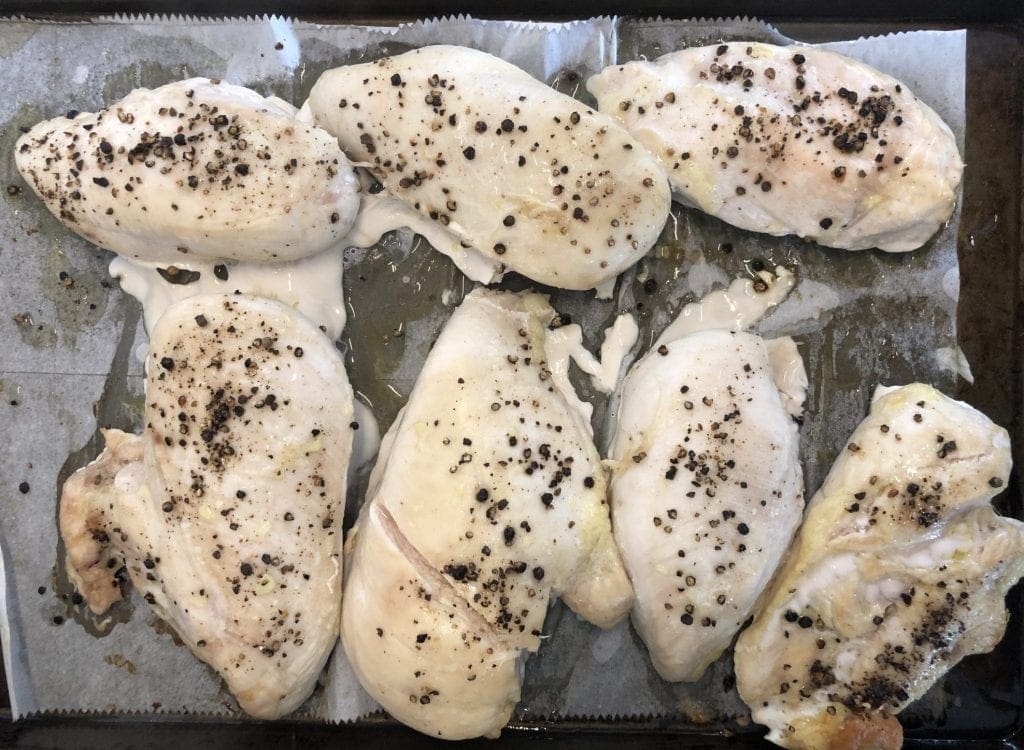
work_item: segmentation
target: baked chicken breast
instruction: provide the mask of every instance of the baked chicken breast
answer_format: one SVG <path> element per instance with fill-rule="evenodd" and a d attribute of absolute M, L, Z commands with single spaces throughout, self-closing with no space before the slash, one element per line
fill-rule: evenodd
<path fill-rule="evenodd" d="M 831 247 L 855 250 L 873 248 L 894 252 L 913 251 L 933 236 L 952 214 L 963 167 L 954 136 L 937 114 L 896 79 L 846 56 L 813 47 L 777 46 L 752 42 L 734 42 L 672 52 L 652 62 L 638 61 L 609 67 L 588 81 L 588 89 L 597 97 L 600 110 L 613 116 L 657 157 L 668 173 L 676 199 L 741 228 L 776 235 L 794 234 Z"/>
<path fill-rule="evenodd" d="M 368 166 L 390 192 L 445 228 L 456 246 L 462 243 L 538 282 L 561 288 L 583 290 L 599 286 L 635 263 L 656 241 L 668 217 L 670 198 L 667 180 L 657 161 L 612 118 L 554 90 L 506 61 L 462 46 L 428 46 L 371 63 L 339 67 L 321 74 L 306 103 L 317 125 L 336 135 L 349 158 Z"/>
<path fill-rule="evenodd" d="M 738 282 L 685 309 L 679 319 L 631 369 L 622 386 L 611 453 L 613 475 L 611 486 L 614 535 L 636 593 L 631 619 L 661 677 L 669 681 L 696 681 L 723 652 L 752 611 L 788 547 L 803 512 L 803 487 L 796 419 L 802 411 L 806 381 L 802 360 L 791 338 L 768 341 L 740 330 L 787 294 L 793 277 L 780 268 L 781 276 Z M 736 310 L 749 306 L 752 314 L 737 317 Z M 787 392 L 792 394 L 793 412 L 787 405 Z"/>
<path fill-rule="evenodd" d="M 291 261 L 326 250 L 346 236 L 359 208 L 358 182 L 350 164 L 331 135 L 296 118 L 296 109 L 279 98 L 266 98 L 248 89 L 217 80 L 194 78 L 151 89 L 136 89 L 120 101 L 95 113 L 76 113 L 42 122 L 18 139 L 15 151 L 17 168 L 50 211 L 70 229 L 98 246 L 134 259 L 166 263 L 210 260 Z"/>
<path fill-rule="evenodd" d="M 552 378 L 545 342 L 555 312 L 541 295 L 476 290 L 456 310 L 433 347 L 407 403 L 384 438 L 361 515 L 346 545 L 345 603 L 341 627 L 343 647 L 363 686 L 398 720 L 426 734 L 451 739 L 498 735 L 519 699 L 522 658 L 539 648 L 549 600 L 559 596 L 582 617 L 604 628 L 616 624 L 630 608 L 633 594 L 612 538 L 604 472 L 587 423 Z"/>
<path fill-rule="evenodd" d="M 122 567 L 156 613 L 169 623 L 192 651 L 221 675 L 243 710 L 258 718 L 276 718 L 293 711 L 309 696 L 337 637 L 341 595 L 341 543 L 347 467 L 351 451 L 352 396 L 342 360 L 331 341 L 311 322 L 281 303 L 245 295 L 195 295 L 170 307 L 154 326 L 147 362 L 145 428 L 141 436 L 107 429 L 105 450 L 97 460 L 75 473 L 64 486 L 60 507 L 60 531 L 66 547 L 68 574 L 92 610 L 100 614 L 122 597 L 118 572 Z"/>
<path fill-rule="evenodd" d="M 1008 617 L 1003 599 L 1024 572 L 1024 523 L 997 515 L 988 503 L 1007 481 L 1011 464 L 1009 435 L 979 412 L 920 383 L 879 391 L 866 419 L 856 429 L 810 504 L 793 548 L 751 626 L 740 635 L 735 651 L 737 686 L 755 721 L 769 727 L 768 739 L 786 748 L 900 748 L 903 732 L 894 716 L 967 655 L 991 650 L 1002 637 Z"/>

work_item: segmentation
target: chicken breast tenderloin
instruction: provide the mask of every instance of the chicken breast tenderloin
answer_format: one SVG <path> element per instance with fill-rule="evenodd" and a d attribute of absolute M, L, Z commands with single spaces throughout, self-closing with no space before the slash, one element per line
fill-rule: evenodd
<path fill-rule="evenodd" d="M 648 353 L 633 366 L 623 383 L 612 450 L 613 476 L 611 487 L 615 537 L 637 595 L 631 618 L 659 674 L 668 681 L 696 681 L 722 653 L 750 614 L 788 547 L 804 510 L 797 424 L 807 383 L 800 356 L 791 338 L 766 342 L 754 334 L 738 332 L 787 295 L 793 277 L 781 267 L 777 278 L 765 273 L 759 284 L 745 279 L 688 307 Z M 793 413 L 787 409 L 786 391 L 792 394 Z"/>
<path fill-rule="evenodd" d="M 753 623 L 739 638 L 734 654 L 738 689 L 756 721 L 769 727 L 769 740 L 788 748 L 900 748 L 903 734 L 894 715 L 923 694 L 966 655 L 991 650 L 1003 635 L 1008 616 L 1003 604 L 1006 593 L 1024 573 L 1024 523 L 997 515 L 988 503 L 1007 481 L 1011 464 L 1009 435 L 979 412 L 921 383 L 882 390 L 809 505 L 796 542 Z"/>
<path fill-rule="evenodd" d="M 295 710 L 309 695 L 336 640 L 341 600 L 341 528 L 351 445 L 352 395 L 339 352 L 314 324 L 281 303 L 239 295 L 199 295 L 169 307 L 153 330 L 147 365 L 145 429 L 141 437 L 108 429 L 104 454 L 67 480 L 60 503 L 60 530 L 66 546 L 68 574 L 93 611 L 101 613 L 121 597 L 117 572 L 122 566 L 153 609 L 174 628 L 186 645 L 220 674 L 244 711 L 260 718 L 275 718 Z"/>
<path fill-rule="evenodd" d="M 926 242 L 952 214 L 963 167 L 952 132 L 933 110 L 895 79 L 851 58 L 821 49 L 736 42 L 672 52 L 652 62 L 641 61 L 611 66 L 589 80 L 586 88 L 598 98 L 599 109 L 610 114 L 657 156 L 667 171 L 676 199 L 742 228 L 777 235 L 796 234 L 827 246 L 855 250 L 875 247 L 896 253 L 916 249 Z"/>
<path fill-rule="evenodd" d="M 317 124 L 337 136 L 349 157 L 367 164 L 388 190 L 446 228 L 455 244 L 464 243 L 537 282 L 568 289 L 587 290 L 617 276 L 643 256 L 656 241 L 668 217 L 670 198 L 667 181 L 656 160 L 612 119 L 551 88 L 511 64 L 483 52 L 456 46 L 430 46 L 371 63 L 341 67 L 325 72 L 313 87 L 307 104 Z"/>
<path fill-rule="evenodd" d="M 17 168 L 54 215 L 70 229 L 101 247 L 135 259 L 164 263 L 194 260 L 244 260 L 266 262 L 294 260 L 328 249 L 348 234 L 359 207 L 358 182 L 348 161 L 330 134 L 296 119 L 296 110 L 286 102 L 217 80 L 193 78 L 152 89 L 136 89 L 119 102 L 96 113 L 75 113 L 39 123 L 16 142 Z"/>
<path fill-rule="evenodd" d="M 450 739 L 498 735 L 518 701 L 521 675 L 518 658 L 538 648 L 549 598 L 560 595 L 579 614 L 601 627 L 611 627 L 630 609 L 633 594 L 612 539 L 603 470 L 587 424 L 552 379 L 546 337 L 555 312 L 541 295 L 473 291 L 452 316 L 431 351 L 408 402 L 384 438 L 359 521 L 349 538 L 341 633 L 345 651 L 364 687 L 398 720 L 428 735 Z"/>

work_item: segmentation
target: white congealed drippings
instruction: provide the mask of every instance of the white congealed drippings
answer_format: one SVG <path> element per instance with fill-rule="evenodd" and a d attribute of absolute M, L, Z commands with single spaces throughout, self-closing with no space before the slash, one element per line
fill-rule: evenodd
<path fill-rule="evenodd" d="M 871 403 L 873 404 L 883 397 L 900 389 L 900 386 L 887 386 L 883 384 L 877 384 L 872 392 Z"/>
<path fill-rule="evenodd" d="M 610 300 L 613 298 L 617 277 L 612 277 L 594 287 L 595 298 L 599 300 Z"/>
<path fill-rule="evenodd" d="M 345 651 L 363 686 L 397 719 L 430 736 L 456 739 L 498 734 L 519 698 L 519 655 L 538 650 L 550 598 L 561 597 L 574 611 L 601 627 L 611 627 L 626 614 L 633 595 L 612 538 L 604 472 L 587 424 L 552 381 L 546 343 L 555 312 L 541 294 L 472 291 L 449 320 L 429 354 L 406 405 L 384 437 L 360 518 L 350 536 L 341 631 Z"/>
<path fill-rule="evenodd" d="M 828 246 L 855 250 L 875 247 L 895 253 L 917 249 L 938 231 L 952 214 L 963 167 L 953 134 L 939 116 L 896 79 L 848 57 L 817 48 L 776 46 L 742 41 L 676 51 L 657 59 L 610 66 L 589 80 L 586 88 L 597 97 L 600 110 L 611 115 L 650 150 L 665 168 L 677 199 L 744 229 L 776 235 L 795 234 Z"/>
<path fill-rule="evenodd" d="M 787 410 L 793 417 L 801 417 L 809 383 L 805 367 L 795 341 L 788 336 L 765 341 L 772 378 L 778 389 Z"/>
<path fill-rule="evenodd" d="M 670 193 L 666 176 L 654 157 L 610 117 L 538 81 L 514 65 L 477 50 L 445 45 L 424 47 L 369 63 L 339 67 L 323 73 L 312 89 L 307 104 L 315 123 L 337 136 L 347 155 L 370 169 L 389 192 L 437 224 L 450 233 L 491 260 L 539 282 L 560 288 L 582 290 L 597 288 L 635 263 L 657 240 L 670 212 Z"/>
<path fill-rule="evenodd" d="M 756 335 L 739 332 L 784 298 L 792 285 L 792 275 L 780 266 L 777 277 L 766 273 L 756 282 L 742 280 L 687 307 L 647 353 L 630 370 L 623 383 L 615 420 L 609 460 L 615 537 L 637 594 L 631 617 L 658 673 L 668 681 L 695 681 L 725 649 L 750 614 L 786 550 L 802 516 L 803 494 L 797 425 L 807 385 L 803 363 L 791 338 L 766 342 Z"/>
<path fill-rule="evenodd" d="M 134 259 L 164 263 L 227 260 L 270 262 L 294 260 L 332 248 L 350 229 L 359 207 L 358 184 L 352 167 L 331 134 L 296 119 L 294 107 L 276 98 L 265 98 L 248 89 L 212 79 L 195 78 L 152 89 L 136 89 L 120 101 L 96 113 L 80 113 L 39 123 L 18 139 L 15 156 L 18 169 L 53 214 L 73 231 L 99 246 Z"/>
<path fill-rule="evenodd" d="M 339 351 L 314 324 L 285 304 L 243 295 L 202 294 L 169 306 L 153 328 L 147 363 L 145 430 L 140 436 L 105 430 L 106 449 L 96 461 L 74 473 L 63 488 L 59 519 L 69 576 L 92 610 L 100 614 L 121 597 L 117 571 L 124 567 L 142 596 L 198 657 L 218 671 L 243 710 L 258 718 L 276 718 L 294 711 L 310 694 L 336 640 L 341 605 L 341 545 L 347 469 L 352 446 L 353 397 Z"/>
<path fill-rule="evenodd" d="M 770 740 L 787 748 L 871 747 L 894 750 L 901 746 L 902 730 L 894 715 L 918 698 L 966 655 L 990 651 L 1003 635 L 1007 620 L 1003 597 L 1024 573 L 1024 523 L 997 515 L 988 503 L 1007 483 L 1011 466 L 1009 435 L 981 413 L 921 383 L 900 387 L 877 387 L 869 413 L 848 440 L 821 487 L 809 503 L 799 534 L 751 626 L 741 634 L 734 650 L 737 687 L 756 721 L 768 727 Z"/>
<path fill-rule="evenodd" d="M 339 248 L 328 250 L 299 260 L 274 264 L 241 261 L 226 263 L 195 261 L 178 264 L 134 260 L 121 256 L 114 259 L 109 266 L 109 275 L 118 280 L 123 290 L 137 299 L 143 306 L 146 329 L 152 331 L 165 310 L 181 300 L 196 295 L 214 293 L 229 294 L 234 292 L 276 300 L 294 308 L 318 325 L 333 342 L 340 337 L 346 321 L 342 284 L 343 251 Z"/>
<path fill-rule="evenodd" d="M 587 364 L 580 364 L 581 368 L 591 376 L 595 387 L 607 394 L 615 390 L 618 384 L 623 365 L 628 354 L 639 338 L 639 328 L 632 314 L 624 313 L 617 317 L 611 328 L 605 330 L 600 352 L 600 363 L 591 361 Z"/>
<path fill-rule="evenodd" d="M 654 348 L 697 331 L 716 329 L 740 331 L 750 327 L 763 317 L 769 309 L 778 304 L 787 296 L 794 285 L 795 279 L 791 271 L 783 266 L 777 266 L 774 275 L 766 271 L 758 272 L 758 280 L 736 279 L 725 289 L 709 293 L 699 301 L 685 306 L 673 322 L 664 330 L 655 343 Z"/>
<path fill-rule="evenodd" d="M 352 423 L 354 431 L 352 455 L 349 465 L 350 476 L 361 468 L 369 464 L 378 453 L 381 442 L 380 432 L 378 422 L 368 406 L 357 398 L 354 402 L 354 418 Z"/>
<path fill-rule="evenodd" d="M 974 384 L 974 378 L 968 359 L 959 345 L 954 347 L 940 347 L 935 350 L 935 361 L 942 369 L 960 376 L 969 383 Z"/>
<path fill-rule="evenodd" d="M 364 192 L 361 197 L 360 209 L 354 225 L 345 240 L 346 245 L 360 247 L 368 247 L 376 243 L 385 232 L 405 227 L 422 236 L 432 247 L 450 258 L 459 270 L 471 280 L 489 284 L 500 281 L 505 267 L 498 261 L 470 247 L 466 247 L 459 239 L 440 224 L 430 220 L 403 200 L 382 193 L 374 194 Z"/>
<path fill-rule="evenodd" d="M 545 347 L 548 365 L 553 380 L 566 399 L 576 407 L 585 423 L 589 425 L 593 410 L 593 405 L 578 398 L 569 378 L 570 359 L 583 371 L 590 376 L 594 387 L 603 393 L 610 394 L 617 386 L 624 361 L 637 340 L 639 329 L 632 315 L 625 313 L 618 316 L 611 328 L 606 329 L 599 361 L 582 343 L 582 328 L 577 324 L 564 325 L 548 332 L 545 341 Z"/>

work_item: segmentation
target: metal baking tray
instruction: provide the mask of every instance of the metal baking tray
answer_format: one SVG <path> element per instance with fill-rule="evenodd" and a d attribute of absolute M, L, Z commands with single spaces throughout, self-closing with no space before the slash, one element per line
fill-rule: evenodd
<path fill-rule="evenodd" d="M 436 5 L 423 0 L 351 0 L 342 8 L 326 0 L 228 0 L 218 3 L 202 0 L 131 2 L 127 0 L 66 0 L 62 2 L 0 1 L 0 15 L 75 20 L 116 12 L 182 13 L 216 17 L 276 13 L 313 21 L 393 23 L 445 13 L 466 13 L 483 18 L 557 19 L 612 14 L 646 17 L 757 16 L 775 25 L 788 36 L 810 42 L 922 28 L 967 28 L 967 42 L 965 183 L 958 241 L 961 281 L 957 336 L 976 377 L 972 386 L 962 381 L 953 396 L 967 401 L 1010 430 L 1015 468 L 1024 463 L 1024 412 L 1022 400 L 1022 360 L 1024 356 L 1024 124 L 1024 3 L 961 0 L 863 0 L 855 5 L 822 3 L 818 0 L 740 0 L 680 2 L 657 0 L 626 6 L 602 0 L 572 0 L 557 6 L 535 0 L 519 0 L 506 6 L 474 0 Z M 5 680 L 0 680 L 0 747 L 325 746 L 343 743 L 361 747 L 419 747 L 437 743 L 383 717 L 341 726 L 291 720 L 270 722 L 181 719 L 39 717 L 12 722 Z M 1004 639 L 992 653 L 966 658 L 946 682 L 953 706 L 942 719 L 905 726 L 907 747 L 1024 748 L 1024 587 L 1018 586 L 1007 598 L 1012 617 Z M 661 719 L 633 721 L 539 721 L 509 725 L 497 745 L 519 747 L 542 741 L 577 747 L 618 747 L 625 743 L 639 747 L 769 747 L 756 728 L 734 735 Z M 1019 467 L 1014 469 L 1006 492 L 997 501 L 1000 512 L 1024 519 Z"/>

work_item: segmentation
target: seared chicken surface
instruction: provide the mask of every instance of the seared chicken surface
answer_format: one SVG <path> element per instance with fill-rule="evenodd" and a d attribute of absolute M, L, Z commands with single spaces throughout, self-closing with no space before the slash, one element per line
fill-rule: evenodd
<path fill-rule="evenodd" d="M 294 260 L 328 249 L 348 233 L 359 209 L 358 183 L 349 162 L 328 133 L 295 119 L 296 109 L 279 99 L 263 97 L 248 89 L 212 79 L 193 78 L 152 89 L 136 89 L 120 101 L 96 113 L 73 113 L 37 124 L 16 143 L 17 168 L 54 215 L 76 233 L 103 248 L 137 259 L 166 263 L 208 260 L 246 260 L 264 262 Z"/>
<path fill-rule="evenodd" d="M 199 295 L 169 307 L 153 330 L 147 365 L 145 429 L 141 437 L 108 429 L 106 449 L 96 461 L 75 473 L 65 485 L 60 506 L 60 530 L 66 546 L 68 574 L 93 611 L 101 613 L 122 597 L 116 575 L 122 566 L 156 612 L 172 626 L 192 651 L 220 673 L 244 710 L 259 718 L 276 718 L 295 710 L 308 697 L 336 640 L 341 598 L 341 528 L 351 443 L 352 396 L 340 355 L 313 323 L 280 303 L 239 295 Z"/>
<path fill-rule="evenodd" d="M 988 503 L 1007 481 L 1011 464 L 1009 435 L 979 412 L 921 383 L 881 390 L 865 420 L 858 426 L 820 489 L 811 500 L 795 544 L 751 627 L 741 634 L 734 654 L 738 689 L 756 721 L 769 727 L 769 740 L 788 748 L 899 748 L 903 733 L 894 715 L 920 696 L 966 655 L 990 651 L 1003 635 L 1008 616 L 1003 604 L 1006 593 L 1024 573 L 1024 523 L 997 515 Z"/>
<path fill-rule="evenodd" d="M 385 436 L 361 516 L 349 539 L 341 633 L 345 650 L 364 687 L 397 719 L 426 734 L 451 739 L 498 735 L 520 697 L 517 658 L 538 648 L 549 600 L 560 595 L 580 616 L 608 628 L 623 617 L 632 603 L 632 591 L 612 539 L 603 470 L 587 424 L 552 380 L 545 339 L 555 312 L 541 295 L 477 291 L 470 294 L 450 319 L 430 353 L 407 404 Z"/>
<path fill-rule="evenodd" d="M 612 449 L 613 475 L 611 486 L 615 537 L 637 596 L 631 617 L 660 675 L 668 681 L 696 681 L 727 647 L 750 614 L 789 545 L 803 512 L 803 493 L 797 424 L 806 384 L 802 361 L 791 339 L 766 342 L 716 313 L 761 304 L 761 312 L 782 299 L 793 281 L 787 272 L 769 287 L 766 280 L 740 282 L 689 307 L 669 332 L 632 368 L 624 381 Z M 787 375 L 796 386 L 794 414 L 787 410 Z M 794 367 L 775 367 L 776 359 Z"/>
<path fill-rule="evenodd" d="M 336 68 L 323 74 L 313 88 L 307 103 L 316 124 L 337 136 L 348 157 L 368 165 L 389 191 L 446 228 L 455 246 L 462 242 L 532 279 L 556 287 L 581 290 L 597 287 L 635 263 L 656 241 L 667 219 L 670 203 L 668 183 L 656 160 L 611 118 L 545 85 L 515 66 L 483 52 L 456 46 L 430 46 L 371 63 Z"/>
<path fill-rule="evenodd" d="M 914 250 L 935 234 L 952 213 L 963 166 L 952 132 L 936 113 L 897 80 L 862 63 L 832 52 L 808 47 L 783 47 L 751 42 L 734 42 L 673 52 L 651 62 L 641 61 L 612 66 L 590 79 L 586 87 L 597 97 L 600 111 L 609 113 L 658 157 L 669 176 L 676 199 L 745 229 L 777 235 L 796 234 L 827 246 L 855 250 L 875 247 L 894 252 Z"/>

